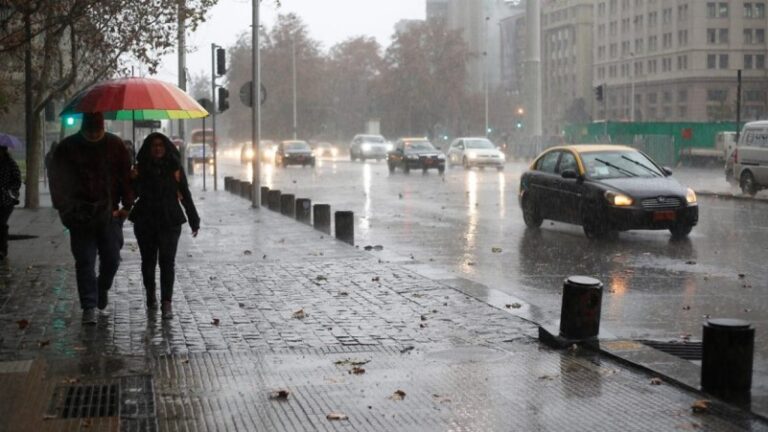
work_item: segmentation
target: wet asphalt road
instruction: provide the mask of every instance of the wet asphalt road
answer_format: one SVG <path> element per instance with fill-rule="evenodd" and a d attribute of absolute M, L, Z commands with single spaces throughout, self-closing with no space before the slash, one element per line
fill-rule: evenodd
<path fill-rule="evenodd" d="M 606 284 L 602 316 L 603 330 L 621 338 L 679 340 L 689 337 L 700 341 L 702 321 L 708 316 L 747 319 L 756 325 L 755 385 L 768 392 L 768 269 L 764 264 L 768 255 L 768 203 L 700 197 L 700 222 L 687 240 L 673 241 L 667 231 L 633 231 L 605 241 L 587 241 L 580 227 L 546 221 L 540 230 L 526 230 L 517 201 L 519 177 L 526 164 L 510 163 L 502 173 L 492 169 L 466 171 L 460 167 L 447 170 L 443 179 L 436 171 L 389 174 L 385 163 L 322 160 L 315 169 L 295 167 L 277 169 L 268 164 L 262 168 L 262 185 L 331 205 L 333 210 L 353 210 L 356 218 L 356 245 L 382 245 L 381 259 L 397 260 L 431 269 L 442 277 L 464 278 L 522 299 L 539 323 L 559 318 L 561 283 L 566 276 L 578 274 L 596 276 Z M 251 179 L 250 168 L 232 156 L 222 155 L 219 175 Z M 679 177 L 696 189 L 699 183 L 710 185 L 720 170 L 679 171 Z M 194 184 L 201 185 L 199 175 Z"/>

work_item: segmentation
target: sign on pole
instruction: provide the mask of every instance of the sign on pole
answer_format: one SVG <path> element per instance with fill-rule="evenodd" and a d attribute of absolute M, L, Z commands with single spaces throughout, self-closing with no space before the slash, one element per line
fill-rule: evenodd
<path fill-rule="evenodd" d="M 252 81 L 248 81 L 241 86 L 239 93 L 239 97 L 241 101 L 245 106 L 249 107 L 253 107 L 253 98 Z M 267 99 L 267 92 L 266 88 L 262 83 L 260 90 L 260 104 L 263 106 Z"/>

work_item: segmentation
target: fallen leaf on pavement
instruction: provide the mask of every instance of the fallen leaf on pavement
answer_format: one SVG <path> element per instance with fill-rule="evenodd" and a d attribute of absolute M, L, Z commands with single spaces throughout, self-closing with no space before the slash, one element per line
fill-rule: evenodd
<path fill-rule="evenodd" d="M 696 261 L 690 260 L 691 261 L 686 261 L 686 264 L 689 265 L 695 265 L 696 263 Z"/>
<path fill-rule="evenodd" d="M 428 319 L 426 315 L 421 315 L 421 318 L 420 316 L 421 321 L 426 321 Z"/>
<path fill-rule="evenodd" d="M 506 304 L 505 306 L 506 308 L 517 309 L 522 307 L 523 306 L 519 303 L 514 303 L 510 304 Z"/>
<path fill-rule="evenodd" d="M 709 411 L 709 409 L 711 401 L 709 400 L 701 399 L 703 400 L 696 400 L 691 406 L 693 413 L 705 413 Z"/>
<path fill-rule="evenodd" d="M 50 340 L 42 340 L 44 341 L 39 341 L 38 344 L 39 347 L 44 347 L 50 345 Z"/>
<path fill-rule="evenodd" d="M 304 319 L 307 315 L 304 310 L 303 308 L 298 310 L 293 313 L 293 318 L 298 319 Z"/>
<path fill-rule="evenodd" d="M 244 308 L 245 306 L 245 304 L 243 303 L 238 303 L 238 305 L 240 308 Z"/>
<path fill-rule="evenodd" d="M 332 412 L 328 414 L 327 414 L 326 418 L 333 421 L 338 420 L 348 420 L 348 416 L 342 413 L 338 412 Z"/>
<path fill-rule="evenodd" d="M 62 384 L 69 385 L 71 385 L 79 383 L 79 379 L 77 378 L 64 378 L 66 379 L 62 380 Z"/>
<path fill-rule="evenodd" d="M 275 400 L 285 400 L 289 398 L 290 393 L 288 390 L 284 389 L 280 389 L 278 390 L 272 391 L 269 396 L 270 399 Z"/>
<path fill-rule="evenodd" d="M 660 385 L 664 382 L 660 379 L 662 378 L 655 377 L 650 380 L 650 384 L 653 385 Z"/>
<path fill-rule="evenodd" d="M 16 321 L 18 328 L 22 330 L 28 327 L 29 325 L 29 321 L 25 319 L 21 319 L 21 320 Z"/>
<path fill-rule="evenodd" d="M 380 282 L 380 278 L 377 276 L 372 278 L 372 282 Z"/>
<path fill-rule="evenodd" d="M 353 369 L 348 372 L 351 374 L 360 375 L 365 373 L 366 371 L 364 368 L 360 367 L 353 367 Z"/>
<path fill-rule="evenodd" d="M 745 274 L 741 273 L 739 275 L 738 273 L 738 277 L 739 279 L 743 279 L 747 276 Z"/>
<path fill-rule="evenodd" d="M 537 378 L 540 380 L 549 381 L 553 380 L 558 376 L 556 375 L 543 375 Z"/>
<path fill-rule="evenodd" d="M 376 251 L 381 251 L 385 248 L 381 245 L 374 245 L 373 249 Z"/>
<path fill-rule="evenodd" d="M 493 247 L 492 250 L 493 253 L 501 253 L 502 251 L 502 249 L 498 247 Z"/>
<path fill-rule="evenodd" d="M 327 281 L 327 277 L 326 277 L 322 275 L 318 275 L 316 278 L 316 281 Z"/>
<path fill-rule="evenodd" d="M 264 260 L 268 259 L 267 258 L 267 256 L 265 253 L 262 258 Z"/>
<path fill-rule="evenodd" d="M 427 326 L 428 325 L 424 323 L 420 323 L 420 328 L 426 328 Z"/>
<path fill-rule="evenodd" d="M 211 323 L 212 325 L 217 326 L 220 324 L 220 319 L 216 318 L 214 318 Z"/>
<path fill-rule="evenodd" d="M 689 310 L 692 308 L 688 305 L 685 306 L 684 305 L 682 309 L 685 310 Z"/>
<path fill-rule="evenodd" d="M 396 390 L 390 398 L 390 399 L 395 400 L 402 400 L 406 397 L 406 393 L 404 391 L 400 390 Z"/>
<path fill-rule="evenodd" d="M 252 251 L 248 250 L 246 250 L 242 252 L 244 253 L 242 254 L 247 255 L 252 255 Z"/>
<path fill-rule="evenodd" d="M 347 296 L 349 295 L 348 292 L 341 291 L 343 292 L 339 292 L 339 296 Z"/>
<path fill-rule="evenodd" d="M 400 350 L 400 353 L 403 354 L 413 350 L 414 348 L 414 346 L 409 346 Z"/>
<path fill-rule="evenodd" d="M 364 250 L 368 251 L 372 251 L 373 250 L 373 246 L 369 245 L 368 245 L 364 247 Z"/>
<path fill-rule="evenodd" d="M 343 360 L 339 360 L 334 362 L 335 365 L 339 365 L 340 366 L 344 365 L 355 366 L 361 366 L 366 364 L 370 362 L 370 360 L 361 360 L 345 359 Z"/>

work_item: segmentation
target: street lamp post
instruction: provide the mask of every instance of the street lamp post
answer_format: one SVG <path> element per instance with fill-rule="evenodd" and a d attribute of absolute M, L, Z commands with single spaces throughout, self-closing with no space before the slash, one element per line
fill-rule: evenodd
<path fill-rule="evenodd" d="M 252 179 L 251 204 L 253 208 L 259 208 L 260 204 L 260 160 L 261 158 L 259 149 L 260 145 L 259 141 L 260 139 L 261 96 L 260 91 L 261 87 L 260 74 L 260 49 L 259 45 L 260 35 L 259 5 L 260 0 L 252 0 L 252 71 L 251 94 L 252 101 L 251 114 L 252 140 L 252 148 L 254 157 L 252 159 Z"/>
<path fill-rule="evenodd" d="M 295 40 L 296 39 L 292 38 L 292 76 L 293 108 L 293 139 L 296 140 L 297 138 L 297 93 L 296 62 L 296 53 Z"/>
<path fill-rule="evenodd" d="M 485 16 L 485 49 L 483 53 L 484 55 L 484 93 L 485 115 L 485 126 L 484 133 L 487 138 L 489 134 L 489 90 L 488 53 L 488 24 L 491 17 Z"/>
<path fill-rule="evenodd" d="M 635 121 L 635 70 L 634 72 L 635 64 L 634 59 L 635 57 L 633 52 L 630 52 L 629 54 L 631 61 L 632 59 L 630 70 L 631 99 L 630 102 L 630 121 L 633 122 Z"/>

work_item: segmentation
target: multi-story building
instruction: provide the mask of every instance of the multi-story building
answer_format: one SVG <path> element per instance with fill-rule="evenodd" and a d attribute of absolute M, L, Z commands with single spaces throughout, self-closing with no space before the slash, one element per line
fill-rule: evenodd
<path fill-rule="evenodd" d="M 448 11 L 448 6 L 449 0 L 427 0 L 426 5 L 426 20 L 430 22 L 433 21 L 444 21 L 447 19 Z"/>
<path fill-rule="evenodd" d="M 591 117 L 593 98 L 593 10 L 594 0 L 550 0 L 543 4 L 541 21 L 542 29 L 542 111 L 547 114 L 543 117 L 543 128 L 546 135 L 560 133 L 563 123 L 589 121 Z"/>
<path fill-rule="evenodd" d="M 604 85 L 604 104 L 596 103 L 593 110 L 597 119 L 648 121 L 711 121 L 735 119 L 735 103 L 737 95 L 737 70 L 743 70 L 743 120 L 765 118 L 768 114 L 767 103 L 768 79 L 766 34 L 768 30 L 766 0 L 596 0 L 594 14 L 594 75 L 593 86 Z"/>
<path fill-rule="evenodd" d="M 500 21 L 500 41 L 501 57 L 500 61 L 501 73 L 501 85 L 507 91 L 513 94 L 522 95 L 524 87 L 524 71 L 527 35 L 525 11 L 521 10 L 517 13 L 505 18 Z"/>

